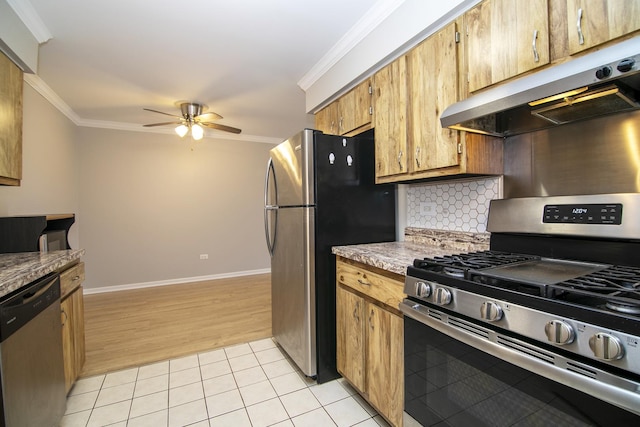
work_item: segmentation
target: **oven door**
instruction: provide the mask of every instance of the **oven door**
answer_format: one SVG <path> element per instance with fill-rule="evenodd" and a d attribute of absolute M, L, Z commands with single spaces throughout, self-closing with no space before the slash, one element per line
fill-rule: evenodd
<path fill-rule="evenodd" d="M 498 335 L 485 327 L 406 299 L 399 307 L 404 312 L 405 392 L 405 426 L 519 426 L 603 426 L 640 425 L 640 416 L 593 396 L 608 392 L 610 398 L 635 412 L 640 413 L 640 398 L 638 384 L 621 378 L 619 387 L 614 387 L 597 380 L 564 369 L 556 368 L 547 358 L 552 354 L 546 350 L 525 348 L 530 344 L 506 337 L 506 345 Z M 557 369 L 564 380 L 550 380 L 548 373 Z M 580 391 L 580 381 L 586 381 L 591 388 L 588 392 Z M 574 369 L 583 368 L 577 362 Z M 566 366 L 566 361 L 555 361 Z"/>

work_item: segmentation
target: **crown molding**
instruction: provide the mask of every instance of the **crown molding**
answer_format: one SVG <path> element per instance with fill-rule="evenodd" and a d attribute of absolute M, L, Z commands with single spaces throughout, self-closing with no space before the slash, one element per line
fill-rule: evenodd
<path fill-rule="evenodd" d="M 33 35 L 35 37 L 39 44 L 44 43 L 53 38 L 51 33 L 33 7 L 29 0 L 6 0 L 18 16 Z"/>
<path fill-rule="evenodd" d="M 34 89 L 76 125 L 80 125 L 81 119 L 62 98 L 61 98 L 36 74 L 25 74 L 23 76 L 24 81 Z"/>
<path fill-rule="evenodd" d="M 23 74 L 24 81 L 28 84 L 48 101 L 77 126 L 129 131 L 174 135 L 175 137 L 175 131 L 171 128 L 145 127 L 143 125 L 132 123 L 84 119 L 79 116 L 38 76 L 34 74 Z M 283 139 L 271 137 L 242 134 L 235 134 L 213 135 L 205 133 L 204 139 L 227 140 L 251 142 L 255 142 L 276 145 L 283 141 Z"/>
<path fill-rule="evenodd" d="M 177 136 L 172 127 L 145 127 L 139 124 L 122 122 L 117 122 L 97 120 L 81 119 L 77 126 L 117 130 L 141 132 L 148 133 L 163 134 Z M 242 134 L 226 134 L 213 135 L 205 133 L 204 139 L 223 140 L 227 140 L 264 143 L 276 145 L 284 140 L 279 138 Z"/>
<path fill-rule="evenodd" d="M 316 64 L 299 80 L 298 85 L 305 92 L 329 70 L 388 17 L 406 0 L 381 0 L 376 3 Z"/>

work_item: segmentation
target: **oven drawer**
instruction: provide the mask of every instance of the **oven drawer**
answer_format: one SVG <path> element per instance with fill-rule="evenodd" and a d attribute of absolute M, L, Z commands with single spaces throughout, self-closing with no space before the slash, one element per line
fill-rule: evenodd
<path fill-rule="evenodd" d="M 61 295 L 63 299 L 75 289 L 83 283 L 85 279 L 85 266 L 84 262 L 79 262 L 73 266 L 61 272 L 60 275 Z"/>
<path fill-rule="evenodd" d="M 379 270 L 374 267 L 361 264 L 338 257 L 337 266 L 337 277 L 340 283 L 397 310 L 404 297 L 404 282 L 401 276 Z"/>

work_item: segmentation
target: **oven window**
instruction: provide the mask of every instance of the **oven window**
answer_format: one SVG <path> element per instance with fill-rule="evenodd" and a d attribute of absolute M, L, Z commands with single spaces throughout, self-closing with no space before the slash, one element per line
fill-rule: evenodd
<path fill-rule="evenodd" d="M 404 338 L 405 342 L 405 411 L 424 426 L 452 427 L 509 426 L 607 426 L 640 425 L 640 417 L 581 392 L 518 367 L 456 340 L 413 319 L 405 316 Z"/>

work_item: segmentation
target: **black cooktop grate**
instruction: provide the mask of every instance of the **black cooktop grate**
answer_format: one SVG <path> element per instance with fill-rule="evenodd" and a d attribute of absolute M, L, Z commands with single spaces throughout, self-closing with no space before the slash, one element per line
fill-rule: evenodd
<path fill-rule="evenodd" d="M 492 267 L 530 260 L 538 259 L 540 258 L 532 255 L 527 255 L 496 251 L 481 251 L 421 259 L 417 259 L 413 262 L 415 267 L 431 271 L 438 271 L 446 267 L 455 268 L 462 270 L 476 269 L 480 269 Z"/>
<path fill-rule="evenodd" d="M 613 266 L 606 269 L 553 285 L 550 289 L 553 297 L 569 300 L 582 299 L 592 299 L 589 305 L 603 306 L 611 310 L 632 314 L 640 314 L 640 268 L 624 266 Z"/>

